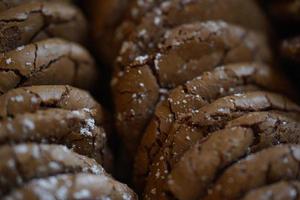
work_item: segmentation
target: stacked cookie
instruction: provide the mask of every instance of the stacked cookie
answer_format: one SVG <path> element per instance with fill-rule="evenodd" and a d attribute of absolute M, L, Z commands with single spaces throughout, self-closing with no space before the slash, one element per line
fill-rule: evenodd
<path fill-rule="evenodd" d="M 93 58 L 82 45 L 86 44 L 87 36 L 87 23 L 81 11 L 68 1 L 12 0 L 7 1 L 3 0 L 0 4 L 0 94 L 0 142 L 0 153 L 2 161 L 0 165 L 0 199 L 7 199 L 136 199 L 135 194 L 126 186 L 113 179 L 103 168 L 108 169 L 112 168 L 112 156 L 107 145 L 107 135 L 110 131 L 107 121 L 107 114 L 102 107 L 86 90 L 94 90 L 97 83 L 98 73 Z"/>
<path fill-rule="evenodd" d="M 270 199 L 274 197 L 281 199 L 296 198 L 299 190 L 298 181 L 299 149 L 300 107 L 288 98 L 294 98 L 292 87 L 275 67 L 274 57 L 269 44 L 270 27 L 263 13 L 255 0 L 192 0 L 154 1 L 150 0 L 138 1 L 132 0 L 120 8 L 122 17 L 111 23 L 117 35 L 108 34 L 114 42 L 114 48 L 120 46 L 119 54 L 115 57 L 114 74 L 111 82 L 116 112 L 115 116 L 116 128 L 124 143 L 127 160 L 133 162 L 133 181 L 138 192 L 142 194 L 143 199 L 254 199 Z"/>

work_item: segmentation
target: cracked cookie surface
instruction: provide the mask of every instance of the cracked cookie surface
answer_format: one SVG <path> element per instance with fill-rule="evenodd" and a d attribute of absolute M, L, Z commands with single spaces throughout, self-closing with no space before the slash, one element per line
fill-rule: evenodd
<path fill-rule="evenodd" d="M 95 83 L 97 79 L 97 70 L 94 61 L 89 53 L 83 48 L 77 44 L 59 39 L 49 39 L 23 46 L 11 51 L 0 54 L 0 92 L 3 93 L 11 89 L 18 87 L 36 85 L 63 85 L 67 84 L 86 89 L 93 89 Z"/>
<path fill-rule="evenodd" d="M 207 192 L 208 187 L 220 172 L 229 165 L 248 154 L 259 151 L 265 148 L 275 145 L 289 143 L 297 144 L 300 143 L 299 137 L 300 123 L 299 113 L 267 112 L 254 112 L 241 117 L 229 122 L 224 129 L 209 135 L 206 139 L 200 140 L 187 151 L 171 171 L 165 191 L 171 191 L 172 194 L 179 199 L 197 199 L 202 198 Z"/>
<path fill-rule="evenodd" d="M 67 174 L 50 177 L 46 179 L 37 179 L 30 182 L 24 186 L 20 189 L 14 191 L 10 194 L 2 198 L 5 200 L 19 199 L 18 200 L 28 199 L 37 200 L 47 197 L 49 199 L 89 199 L 93 200 L 102 199 L 129 200 L 133 200 L 137 199 L 136 195 L 125 185 L 118 182 L 114 180 L 108 176 L 100 176 L 89 174 L 84 174 L 80 173 L 73 175 Z"/>
<path fill-rule="evenodd" d="M 46 177 L 64 173 L 77 173 L 82 172 L 89 173 L 93 173 L 97 175 L 101 175 L 105 174 L 104 169 L 94 160 L 77 154 L 63 146 L 55 145 L 22 144 L 10 146 L 6 145 L 0 147 L 0 154 L 2 159 L 6 160 L 6 162 L 0 162 L 0 177 L 1 175 L 0 183 L 1 187 L 0 192 L 0 197 L 8 193 L 14 189 L 22 186 L 33 179 Z"/>
<path fill-rule="evenodd" d="M 208 105 L 201 107 L 197 113 L 183 123 L 174 123 L 168 134 L 166 139 L 161 143 L 163 144 L 159 151 L 155 156 L 152 162 L 148 175 L 147 182 L 144 193 L 148 196 L 152 197 L 156 195 L 160 195 L 161 188 L 159 186 L 155 194 L 151 193 L 152 187 L 158 185 L 165 181 L 165 177 L 180 158 L 189 148 L 192 145 L 197 141 L 205 137 L 210 133 L 224 128 L 227 124 L 230 121 L 251 112 L 266 111 L 278 110 L 284 112 L 299 112 L 299 107 L 295 104 L 284 97 L 283 96 L 266 92 L 248 92 L 244 94 L 238 94 L 221 98 Z M 155 175 L 159 172 L 164 172 L 164 175 L 158 177 Z"/>
<path fill-rule="evenodd" d="M 267 65 L 256 63 L 239 63 L 217 68 L 210 72 L 206 72 L 202 75 L 170 91 L 168 97 L 157 105 L 153 118 L 147 127 L 136 154 L 134 176 L 136 188 L 142 188 L 145 176 L 152 161 L 160 148 L 163 144 L 170 130 L 172 123 L 183 121 L 200 111 L 198 109 L 212 102 L 217 99 L 229 95 L 249 91 L 256 91 L 260 89 L 266 89 L 274 91 L 286 92 L 286 88 L 290 88 L 288 83 L 283 79 L 279 78 L 277 73 Z"/>
<path fill-rule="evenodd" d="M 189 24 L 173 29 L 166 33 L 165 41 L 155 56 L 147 55 L 139 57 L 136 61 L 115 75 L 112 81 L 113 93 L 115 101 L 116 115 L 116 123 L 118 131 L 121 135 L 127 148 L 132 152 L 136 149 L 137 144 L 141 137 L 141 133 L 150 119 L 162 93 L 166 93 L 171 89 L 180 84 L 202 74 L 203 72 L 211 70 L 223 64 L 242 62 L 263 61 L 267 62 L 271 60 L 271 55 L 265 39 L 263 35 L 240 28 L 220 21 L 216 22 L 211 21 L 202 23 Z"/>
<path fill-rule="evenodd" d="M 12 8 L 4 12 L 0 13 L 0 52 L 8 51 L 27 44 L 45 39 L 51 37 L 58 37 L 80 43 L 84 43 L 86 38 L 86 22 L 81 12 L 76 8 L 71 5 L 52 2 L 36 2 L 34 3 L 29 3 Z"/>

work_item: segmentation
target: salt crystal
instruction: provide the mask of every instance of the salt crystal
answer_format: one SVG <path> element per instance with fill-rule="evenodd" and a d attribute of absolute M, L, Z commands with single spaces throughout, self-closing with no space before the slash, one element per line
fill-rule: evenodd
<path fill-rule="evenodd" d="M 157 16 L 154 18 L 154 24 L 158 26 L 160 24 L 161 20 L 161 18 Z"/>
<path fill-rule="evenodd" d="M 26 145 L 19 145 L 15 147 L 16 154 L 17 153 L 23 154 L 28 152 L 28 149 Z"/>
<path fill-rule="evenodd" d="M 18 46 L 20 47 L 17 47 L 17 51 L 20 51 L 24 49 L 26 47 L 22 46 Z"/>
<path fill-rule="evenodd" d="M 35 124 L 29 119 L 25 118 L 22 123 L 23 123 L 25 129 L 26 128 L 28 130 L 33 130 L 35 128 Z"/>
<path fill-rule="evenodd" d="M 79 191 L 74 193 L 74 198 L 78 199 L 89 198 L 90 198 L 91 194 L 89 190 L 85 189 L 83 189 Z"/>
<path fill-rule="evenodd" d="M 143 63 L 150 57 L 147 55 L 143 55 L 145 56 L 139 56 L 135 58 L 135 62 L 136 61 L 142 64 Z"/>
<path fill-rule="evenodd" d="M 12 59 L 11 58 L 7 58 L 9 59 L 6 59 L 6 64 L 11 64 L 12 63 Z"/>

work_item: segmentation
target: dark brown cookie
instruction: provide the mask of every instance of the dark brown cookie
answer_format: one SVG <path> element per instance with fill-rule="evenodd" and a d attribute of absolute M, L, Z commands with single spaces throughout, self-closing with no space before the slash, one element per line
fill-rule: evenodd
<path fill-rule="evenodd" d="M 0 155 L 3 162 L 0 162 L 0 196 L 3 196 L 14 189 L 22 186 L 33 179 L 46 177 L 64 173 L 77 173 L 81 172 L 92 173 L 99 175 L 104 175 L 105 173 L 103 168 L 94 160 L 77 154 L 67 149 L 66 147 L 57 145 L 48 145 L 26 144 L 22 144 L 14 146 L 9 146 L 5 145 L 0 148 Z"/>
<path fill-rule="evenodd" d="M 96 200 L 103 199 L 126 200 L 136 200 L 137 198 L 133 191 L 125 185 L 118 182 L 107 176 L 103 176 L 88 174 L 83 174 L 69 175 L 61 175 L 50 177 L 46 179 L 37 179 L 32 181 L 20 189 L 16 190 L 9 195 L 3 198 L 5 200 L 24 200 L 31 199 L 29 200 L 52 199 L 83 199 Z"/>
<path fill-rule="evenodd" d="M 299 107 L 282 96 L 266 92 L 249 92 L 244 94 L 239 94 L 218 99 L 212 103 L 201 108 L 189 119 L 184 121 L 184 123 L 174 123 L 168 133 L 168 137 L 162 142 L 162 146 L 152 161 L 145 191 L 145 195 L 156 198 L 157 196 L 161 195 L 161 188 L 159 187 L 154 195 L 151 192 L 153 187 L 161 185 L 165 180 L 165 176 L 156 177 L 157 172 L 163 172 L 167 175 L 180 158 L 189 148 L 192 145 L 197 141 L 205 137 L 212 132 L 224 128 L 228 122 L 244 115 L 248 113 L 269 110 L 269 111 L 274 110 L 293 112 L 300 112 Z"/>
<path fill-rule="evenodd" d="M 300 36 L 293 38 L 284 40 L 281 45 L 281 54 L 282 54 L 284 58 L 296 63 L 300 63 Z"/>
<path fill-rule="evenodd" d="M 245 200 L 254 200 L 252 199 L 259 200 L 290 200 L 299 199 L 300 186 L 300 182 L 295 180 L 296 181 L 283 181 L 269 185 L 261 187 L 262 188 L 255 189 L 251 191 L 242 198 L 240 199 Z"/>
<path fill-rule="evenodd" d="M 57 37 L 81 43 L 85 42 L 86 34 L 86 22 L 81 12 L 76 8 L 68 4 L 49 2 L 38 2 L 34 3 L 28 3 L 8 10 L 4 12 L 0 13 L 0 52 L 5 52 L 30 43 L 51 37 Z"/>
<path fill-rule="evenodd" d="M 215 182 L 211 190 L 209 190 L 208 195 L 204 198 L 205 200 L 218 199 L 231 200 L 240 198 L 248 192 L 254 189 L 283 180 L 294 180 L 299 178 L 300 147 L 296 145 L 284 145 L 270 148 L 249 156 L 237 163 L 227 169 Z"/>
<path fill-rule="evenodd" d="M 161 46 L 160 50 L 153 56 L 148 55 L 137 57 L 136 62 L 119 72 L 114 78 L 112 82 L 116 111 L 116 122 L 119 133 L 121 134 L 128 149 L 132 152 L 135 150 L 140 139 L 142 131 L 147 124 L 159 99 L 160 93 L 164 93 L 178 85 L 218 66 L 230 63 L 253 61 L 271 61 L 271 56 L 266 41 L 263 35 L 221 22 L 213 22 L 208 22 L 183 25 L 167 32 L 164 38 L 164 42 Z"/>
<path fill-rule="evenodd" d="M 137 152 L 135 163 L 134 178 L 137 187 L 142 188 L 144 184 L 142 183 L 148 170 L 150 163 L 157 153 L 166 138 L 171 126 L 174 121 L 181 121 L 188 118 L 196 112 L 203 106 L 221 97 L 237 93 L 262 89 L 266 89 L 267 88 L 272 91 L 276 91 L 287 92 L 286 88 L 290 88 L 289 84 L 284 80 L 280 79 L 277 72 L 273 70 L 267 65 L 256 63 L 242 63 L 238 64 L 227 65 L 206 73 L 170 91 L 170 93 L 168 97 L 157 105 L 154 115 L 145 132 L 142 140 Z"/>
<path fill-rule="evenodd" d="M 138 20 L 138 25 L 125 41 L 122 45 L 119 61 L 121 65 L 125 66 L 139 56 L 143 56 L 145 53 L 154 52 L 161 42 L 164 32 L 168 29 L 184 24 L 198 22 L 203 22 L 209 20 L 221 20 L 248 28 L 261 31 L 267 29 L 267 25 L 266 20 L 262 13 L 254 1 L 250 0 L 249 1 L 233 0 L 217 0 L 213 1 L 207 0 L 195 1 L 176 0 L 172 1 L 153 1 L 143 7 L 147 9 L 149 5 L 151 10 L 146 15 L 144 9 L 141 9 L 144 17 L 140 20 Z M 122 36 L 122 32 L 117 34 Z M 137 2 L 143 4 L 143 1 Z"/>
<path fill-rule="evenodd" d="M 58 39 L 49 39 L 20 47 L 14 50 L 0 54 L 0 92 L 3 93 L 11 89 L 22 86 L 39 85 L 63 85 L 67 84 L 86 89 L 92 89 L 97 81 L 97 70 L 94 61 L 88 52 L 83 48 L 77 44 Z"/>
<path fill-rule="evenodd" d="M 43 142 L 64 144 L 82 154 L 90 156 L 102 163 L 105 149 L 106 135 L 101 126 L 108 127 L 105 115 L 101 106 L 85 91 L 68 86 L 34 86 L 11 90 L 0 97 L 0 122 L 3 126 L 0 127 L 1 131 L 1 143 L 12 142 L 19 142 L 30 141 Z"/>
<path fill-rule="evenodd" d="M 208 138 L 199 141 L 186 152 L 172 170 L 168 179 L 168 186 L 164 185 L 165 191 L 169 191 L 172 195 L 181 200 L 186 199 L 192 200 L 202 198 L 207 192 L 208 187 L 223 169 L 230 164 L 249 153 L 258 151 L 271 146 L 284 143 L 300 143 L 299 137 L 300 125 L 300 115 L 298 114 L 277 113 L 267 112 L 254 112 L 256 113 L 251 113 L 229 122 L 225 129 L 211 134 Z"/>
<path fill-rule="evenodd" d="M 63 144 L 80 154 L 95 158 L 99 163 L 103 163 L 104 157 L 103 152 L 106 142 L 106 135 L 104 130 L 96 125 L 94 119 L 88 111 L 70 111 L 59 109 L 51 109 L 47 110 L 42 110 L 32 113 L 19 114 L 14 117 L 0 122 L 0 144 L 11 144 L 29 142 L 33 142 L 55 144 Z"/>
<path fill-rule="evenodd" d="M 0 12 L 3 11 L 7 10 L 7 9 L 15 7 L 19 5 L 31 2 L 38 2 L 43 1 L 41 0 L 0 0 Z M 71 0 L 42 0 L 44 1 L 49 1 L 66 2 L 70 2 Z"/>
<path fill-rule="evenodd" d="M 33 113 L 39 110 L 43 110 L 47 109 L 56 108 L 73 111 L 82 110 L 88 111 L 92 115 L 95 120 L 97 125 L 105 125 L 105 114 L 100 104 L 86 91 L 69 86 L 60 86 L 52 85 L 50 86 L 40 86 L 24 87 L 11 90 L 4 94 L 0 96 L 0 118 L 5 119 L 17 116 L 18 114 Z"/>

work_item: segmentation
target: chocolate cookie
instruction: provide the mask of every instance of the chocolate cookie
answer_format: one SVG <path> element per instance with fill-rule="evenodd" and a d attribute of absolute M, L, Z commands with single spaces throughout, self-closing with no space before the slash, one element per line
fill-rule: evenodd
<path fill-rule="evenodd" d="M 48 39 L 42 41 L 19 47 L 17 49 L 0 54 L 0 92 L 3 93 L 9 90 L 17 87 L 35 85 L 49 85 L 53 84 L 62 85 L 68 84 L 87 89 L 92 89 L 97 81 L 97 70 L 94 61 L 88 52 L 79 45 L 59 39 Z"/>
<path fill-rule="evenodd" d="M 0 96 L 0 118 L 5 119 L 17 116 L 18 114 L 33 113 L 39 110 L 43 110 L 47 109 L 56 108 L 65 110 L 74 111 L 83 110 L 91 114 L 95 120 L 97 125 L 105 125 L 105 114 L 103 109 L 99 103 L 86 91 L 69 86 L 62 86 L 52 85 L 50 86 L 39 86 L 25 87 L 14 89 Z"/>
<path fill-rule="evenodd" d="M 278 73 L 266 65 L 257 63 L 242 63 L 238 64 L 232 64 L 217 68 L 210 72 L 206 72 L 202 75 L 170 91 L 169 97 L 158 104 L 155 110 L 154 116 L 147 128 L 141 141 L 140 145 L 136 154 L 134 176 L 135 185 L 142 189 L 144 177 L 148 170 L 150 163 L 157 153 L 166 138 L 171 126 L 174 121 L 181 121 L 188 118 L 197 112 L 199 108 L 221 97 L 233 94 L 247 91 L 251 91 L 268 88 L 269 90 L 276 91 L 286 92 L 286 88 L 291 88 L 286 81 L 278 77 Z"/>
<path fill-rule="evenodd" d="M 130 152 L 135 150 L 140 139 L 142 131 L 147 124 L 159 99 L 160 93 L 164 93 L 178 85 L 216 67 L 224 64 L 251 61 L 271 61 L 271 56 L 266 41 L 263 35 L 221 22 L 211 22 L 189 24 L 178 27 L 165 33 L 164 41 L 156 54 L 137 57 L 136 62 L 128 66 L 117 74 L 112 81 L 113 92 L 115 101 L 117 128 Z"/>
<path fill-rule="evenodd" d="M 256 113 L 251 113 L 229 122 L 225 129 L 211 134 L 208 138 L 199 141 L 186 152 L 172 170 L 168 179 L 168 186 L 162 186 L 179 200 L 188 199 L 197 199 L 202 198 L 207 192 L 208 186 L 211 184 L 218 174 L 220 174 L 225 167 L 249 153 L 258 151 L 264 148 L 283 143 L 300 143 L 299 137 L 300 123 L 300 114 L 290 114 L 278 112 L 254 112 Z"/>
<path fill-rule="evenodd" d="M 147 183 L 144 194 L 146 196 L 150 199 L 162 198 L 165 194 L 162 187 L 159 186 L 166 184 L 166 178 L 169 174 L 180 158 L 195 142 L 202 139 L 207 135 L 215 130 L 222 129 L 225 125 L 219 125 L 215 124 L 214 126 L 208 126 L 202 125 L 202 128 L 195 128 L 183 125 L 176 125 L 170 132 L 168 137 L 165 141 L 159 152 L 153 160 L 151 166 L 149 175 L 147 179 Z M 283 124 L 278 116 L 267 115 L 256 119 L 260 119 L 261 121 L 257 120 L 257 124 L 261 123 L 261 127 L 255 127 L 255 123 L 253 127 L 257 128 L 256 132 L 252 134 L 265 134 L 268 136 L 261 136 L 261 144 L 253 147 L 259 149 L 265 146 L 269 146 L 275 143 L 297 142 L 299 135 L 296 134 L 300 127 L 299 120 L 295 122 L 294 120 L 286 119 Z M 157 187 L 156 193 L 152 195 L 151 190 Z M 279 126 L 279 130 L 272 129 L 275 124 Z M 199 196 L 191 196 L 186 198 L 196 199 Z M 160 172 L 164 172 L 164 174 L 160 176 L 155 176 Z M 246 152 L 249 150 L 248 145 L 243 152 Z M 253 121 L 254 116 L 248 117 Z M 276 139 L 276 137 L 280 137 L 281 135 L 282 139 Z M 268 121 L 267 117 L 271 117 L 270 121 Z M 277 119 L 277 124 L 273 122 Z M 284 123 L 289 123 L 286 127 Z M 225 119 L 224 124 L 227 123 Z M 192 161 L 187 163 L 191 164 Z M 224 155 L 226 152 L 224 149 Z M 191 192 L 195 192 L 192 189 Z M 280 117 L 283 119 L 285 117 Z M 241 140 L 241 144 L 243 143 Z M 234 158 L 237 159 L 238 157 Z M 240 125 L 239 126 L 244 127 Z"/>
<path fill-rule="evenodd" d="M 7 9 L 15 7 L 19 5 L 31 2 L 49 1 L 65 2 L 69 2 L 72 0 L 0 0 L 0 12 L 3 11 L 7 10 Z"/>
<path fill-rule="evenodd" d="M 42 40 L 51 37 L 58 37 L 77 42 L 82 43 L 85 41 L 86 33 L 86 22 L 81 12 L 76 8 L 68 4 L 49 2 L 36 2 L 34 3 L 27 3 L 0 13 L 0 52 L 10 51 L 16 48 L 33 42 Z"/>
<path fill-rule="evenodd" d="M 137 198 L 133 191 L 125 185 L 118 182 L 107 176 L 101 175 L 83 174 L 79 174 L 71 175 L 67 174 L 65 175 L 61 175 L 50 177 L 46 179 L 37 179 L 32 181 L 20 189 L 16 190 L 9 195 L 3 198 L 5 200 L 13 200 L 11 199 L 20 200 L 25 200 L 29 199 L 34 200 L 38 200 L 46 198 L 49 199 L 88 199 L 92 200 L 103 199 L 126 200 L 133 200 L 137 199 Z"/>
<path fill-rule="evenodd" d="M 294 180 L 299 178 L 299 166 L 300 156 L 299 158 L 300 147 L 296 145 L 284 145 L 270 148 L 249 156 L 237 163 L 227 169 L 215 182 L 211 190 L 209 190 L 208 195 L 204 198 L 205 200 L 216 199 L 238 199 L 248 192 L 254 189 L 283 180 Z"/>
<path fill-rule="evenodd" d="M 284 40 L 281 45 L 281 54 L 282 54 L 284 58 L 296 63 L 300 63 L 300 36 L 293 38 Z"/>
<path fill-rule="evenodd" d="M 259 200 L 290 200 L 297 199 L 300 191 L 300 182 L 295 180 L 296 181 L 283 181 L 269 185 L 261 187 L 262 188 L 255 189 L 251 191 L 242 198 L 242 200 L 254 200 L 252 199 Z"/>
<path fill-rule="evenodd" d="M 32 87 L 19 88 L 10 91 L 0 97 L 0 114 L 1 118 L 0 123 L 2 124 L 0 132 L 1 143 L 4 144 L 8 142 L 16 143 L 31 141 L 64 144 L 73 149 L 78 153 L 92 157 L 101 163 L 105 157 L 104 153 L 106 141 L 106 134 L 102 127 L 106 124 L 105 116 L 101 107 L 87 92 L 68 86 L 34 86 Z"/>
<path fill-rule="evenodd" d="M 3 196 L 14 189 L 22 186 L 33 179 L 46 177 L 64 173 L 76 173 L 80 172 L 93 173 L 99 175 L 104 175 L 104 169 L 92 159 L 79 155 L 69 150 L 63 146 L 53 145 L 21 144 L 20 145 L 10 146 L 5 145 L 0 148 L 0 155 L 4 162 L 0 162 L 0 196 Z"/>
<path fill-rule="evenodd" d="M 250 0 L 249 1 L 233 0 L 218 0 L 212 1 L 208 0 L 194 1 L 177 0 L 173 1 L 155 1 L 155 3 L 150 3 L 150 7 L 153 6 L 153 9 L 147 13 L 143 12 L 144 17 L 139 22 L 139 24 L 124 42 L 120 51 L 120 57 L 118 60 L 122 66 L 125 66 L 139 56 L 143 56 L 149 52 L 154 53 L 161 42 L 164 32 L 168 29 L 184 24 L 198 22 L 203 22 L 209 20 L 221 20 L 248 28 L 261 31 L 267 29 L 267 25 L 266 20 L 262 13 L 254 1 Z M 123 34 L 118 32 L 118 36 Z"/>
<path fill-rule="evenodd" d="M 14 118 L 10 118 L 6 120 L 1 120 L 0 135 L 0 144 L 14 143 L 35 142 L 39 143 L 60 144 L 66 145 L 67 147 L 71 148 L 76 152 L 96 159 L 99 163 L 103 163 L 104 157 L 103 152 L 106 142 L 106 136 L 105 132 L 102 128 L 95 125 L 95 121 L 88 111 L 69 111 L 58 109 L 50 109 L 48 110 L 41 110 L 34 113 L 28 113 L 16 115 Z"/>

